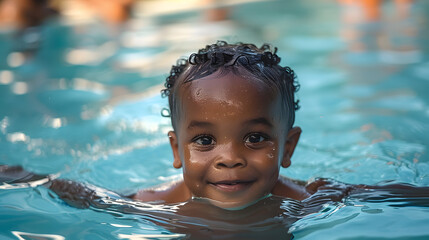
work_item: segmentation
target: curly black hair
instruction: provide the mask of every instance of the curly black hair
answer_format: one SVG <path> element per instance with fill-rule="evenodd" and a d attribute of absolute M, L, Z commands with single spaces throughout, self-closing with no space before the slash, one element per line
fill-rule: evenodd
<path fill-rule="evenodd" d="M 299 89 L 299 83 L 297 82 L 295 72 L 289 67 L 281 67 L 279 64 L 281 59 L 277 54 L 277 48 L 273 48 L 268 44 L 264 44 L 259 48 L 252 44 L 239 43 L 233 44 L 229 44 L 224 41 L 219 41 L 215 44 L 209 45 L 195 53 L 191 54 L 188 59 L 179 59 L 176 64 L 172 66 L 169 76 L 166 78 L 165 87 L 161 92 L 163 97 L 168 97 L 170 110 L 164 109 L 162 116 L 171 117 L 173 128 L 176 129 L 175 125 L 176 105 L 176 90 L 181 84 L 208 76 L 220 69 L 230 69 L 236 72 L 238 68 L 244 68 L 254 78 L 261 80 L 278 91 L 281 96 L 283 104 L 284 112 L 288 117 L 288 130 L 293 126 L 295 119 L 295 111 L 299 109 L 299 100 L 295 100 L 295 94 Z"/>

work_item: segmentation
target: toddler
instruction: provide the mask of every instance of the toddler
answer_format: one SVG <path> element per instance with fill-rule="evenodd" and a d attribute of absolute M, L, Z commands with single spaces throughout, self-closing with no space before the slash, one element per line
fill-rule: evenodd
<path fill-rule="evenodd" d="M 173 128 L 168 134 L 174 158 L 173 167 L 183 169 L 183 180 L 151 189 L 140 190 L 131 198 L 143 201 L 155 201 L 162 200 L 168 203 L 184 202 L 192 198 L 203 198 L 222 208 L 240 208 L 251 204 L 272 194 L 299 200 L 308 198 L 322 182 L 316 183 L 306 187 L 301 183 L 279 175 L 280 168 L 290 166 L 293 153 L 301 133 L 301 128 L 294 126 L 295 112 L 299 107 L 294 95 L 299 87 L 293 70 L 279 65 L 280 59 L 276 53 L 277 49 L 265 44 L 259 48 L 252 44 L 230 44 L 220 41 L 215 44 L 209 45 L 193 54 L 187 59 L 181 59 L 172 69 L 161 93 L 169 99 L 169 114 Z"/>

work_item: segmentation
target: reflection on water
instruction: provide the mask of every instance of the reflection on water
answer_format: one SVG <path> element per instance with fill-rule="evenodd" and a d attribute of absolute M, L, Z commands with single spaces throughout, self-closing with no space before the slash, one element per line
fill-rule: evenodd
<path fill-rule="evenodd" d="M 41 234 L 24 232 L 16 231 L 12 231 L 12 234 L 16 236 L 19 240 L 24 240 L 28 238 L 31 238 L 43 240 L 62 240 L 66 238 L 64 237 L 59 235 L 49 234 Z"/>

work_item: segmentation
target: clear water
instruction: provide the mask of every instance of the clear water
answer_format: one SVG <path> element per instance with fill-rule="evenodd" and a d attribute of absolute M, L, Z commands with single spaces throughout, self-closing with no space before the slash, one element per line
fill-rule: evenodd
<path fill-rule="evenodd" d="M 366 23 L 363 8 L 356 5 L 342 5 L 336 1 L 265 1 L 230 5 L 229 19 L 221 22 L 205 22 L 202 11 L 192 10 L 182 13 L 147 17 L 138 15 L 115 31 L 97 22 L 79 24 L 62 21 L 52 22 L 19 36 L 4 30 L 0 35 L 0 164 L 20 165 L 35 173 L 52 174 L 125 194 L 178 178 L 180 171 L 174 169 L 166 133 L 170 128 L 169 120 L 160 116 L 160 112 L 168 103 L 158 95 L 170 67 L 176 59 L 218 39 L 260 43 L 269 42 L 279 47 L 282 63 L 291 66 L 297 73 L 301 86 L 298 96 L 302 107 L 298 112 L 296 124 L 302 127 L 303 133 L 291 167 L 282 170 L 282 174 L 301 180 L 326 177 L 349 183 L 376 184 L 385 181 L 408 183 L 420 186 L 429 186 L 428 134 L 429 124 L 429 72 L 428 23 L 429 3 L 415 0 L 404 16 L 397 14 L 398 5 L 393 1 L 382 2 L 380 6 L 381 17 L 376 21 Z M 299 239 L 429 239 L 429 207 L 406 199 L 387 199 L 383 201 L 365 201 L 352 196 L 343 203 L 327 205 L 319 212 L 297 219 L 286 214 L 280 224 L 277 209 L 287 210 L 297 202 L 272 199 L 267 204 L 271 209 L 263 219 L 243 224 L 240 219 L 259 214 L 257 209 L 232 215 L 214 211 L 210 217 L 203 218 L 177 213 L 178 206 L 142 205 L 119 198 L 101 208 L 80 209 L 69 206 L 41 186 L 0 190 L 0 239 L 7 239 L 180 239 L 193 230 L 211 236 L 228 229 L 239 229 L 241 239 L 258 236 L 248 229 L 260 229 L 263 236 L 293 237 Z M 190 207 L 210 212 L 210 206 L 197 204 Z"/>

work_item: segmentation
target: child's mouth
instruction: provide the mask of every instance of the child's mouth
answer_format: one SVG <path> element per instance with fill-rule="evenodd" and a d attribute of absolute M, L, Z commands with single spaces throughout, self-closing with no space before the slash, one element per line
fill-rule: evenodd
<path fill-rule="evenodd" d="M 217 182 L 209 183 L 214 186 L 220 190 L 230 192 L 240 191 L 245 189 L 250 186 L 253 182 L 254 181 L 220 181 L 218 182 Z"/>

